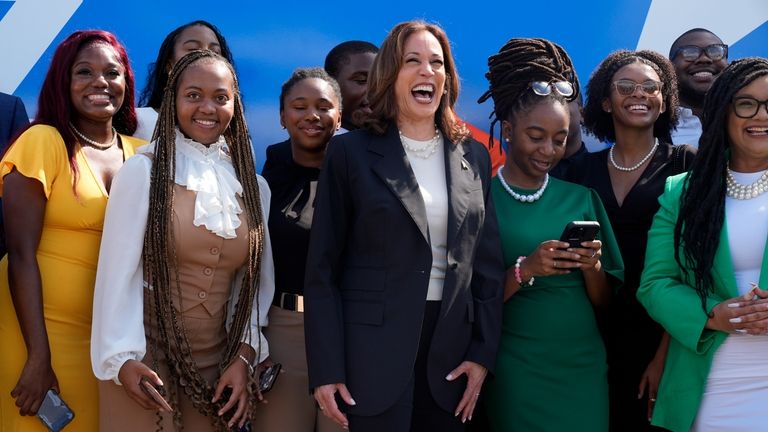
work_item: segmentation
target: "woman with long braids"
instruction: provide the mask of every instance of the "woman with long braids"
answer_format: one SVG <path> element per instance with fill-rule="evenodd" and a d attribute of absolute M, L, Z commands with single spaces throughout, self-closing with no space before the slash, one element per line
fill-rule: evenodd
<path fill-rule="evenodd" d="M 741 432 L 763 431 L 768 423 L 768 412 L 765 408 L 768 392 L 768 292 L 757 287 L 768 287 L 768 261 L 765 250 L 768 233 L 768 89 L 768 59 L 746 58 L 732 62 L 721 74 L 707 93 L 702 114 L 703 129 L 698 154 L 689 174 L 669 177 L 649 234 L 645 266 L 637 296 L 652 318 L 659 322 L 670 335 L 669 351 L 651 423 L 675 431 L 713 432 L 718 431 Z"/>
<path fill-rule="evenodd" d="M 221 55 L 234 67 L 233 55 L 224 36 L 216 26 L 204 20 L 198 20 L 181 25 L 170 32 L 164 39 L 160 47 L 155 61 L 149 64 L 147 81 L 140 95 L 138 106 L 141 107 L 136 109 L 138 124 L 134 136 L 150 141 L 154 132 L 170 71 L 173 65 L 184 55 L 195 50 L 207 49 Z"/>
<path fill-rule="evenodd" d="M 269 208 L 269 190 L 264 180 L 256 174 L 236 78 L 231 65 L 219 55 L 206 50 L 193 52 L 181 58 L 171 72 L 159 118 L 157 139 L 143 152 L 127 162 L 116 178 L 108 208 L 96 282 L 92 344 L 93 369 L 100 382 L 101 429 L 113 431 L 152 430 L 156 427 L 189 431 L 227 431 L 236 425 L 242 427 L 252 413 L 257 390 L 252 386 L 253 366 L 268 356 L 267 344 L 260 333 L 273 292 L 273 268 L 265 216 Z M 142 390 L 144 380 L 164 391 L 174 413 L 158 412 L 160 406 Z"/>
<path fill-rule="evenodd" d="M 38 111 L 34 121 L 11 145 L 0 163 L 0 172 L 8 254 L 0 263 L 0 431 L 43 431 L 48 429 L 35 416 L 49 389 L 57 392 L 74 413 L 74 420 L 67 425 L 66 431 L 95 431 L 98 426 L 97 380 L 92 375 L 88 363 L 94 281 L 106 206 L 111 193 L 114 174 L 144 141 L 130 137 L 136 126 L 133 73 L 124 47 L 112 33 L 95 31 L 76 31 L 67 37 L 56 49 L 39 96 Z"/>
<path fill-rule="evenodd" d="M 506 271 L 502 333 L 495 377 L 489 382 L 486 402 L 492 431 L 564 431 L 603 432 L 608 430 L 608 400 L 605 352 L 593 310 L 606 307 L 613 289 L 623 276 L 623 266 L 608 218 L 597 194 L 587 188 L 550 177 L 548 173 L 564 155 L 569 125 L 568 102 L 576 97 L 579 90 L 573 83 L 574 70 L 570 58 L 561 47 L 547 40 L 515 38 L 488 59 L 490 88 L 478 102 L 493 98 L 493 123 L 501 122 L 501 134 L 508 147 L 507 160 L 492 182 L 491 190 L 496 209 Z M 598 221 L 601 226 L 599 238 L 573 247 L 559 240 L 565 226 L 571 221 Z"/>
<path fill-rule="evenodd" d="M 669 134 L 676 123 L 678 101 L 677 82 L 673 66 L 664 56 L 652 51 L 621 51 L 613 52 L 599 65 L 589 81 L 589 95 L 584 111 L 584 123 L 588 130 L 601 140 L 616 143 L 602 152 L 585 154 L 572 164 L 565 179 L 594 189 L 600 196 L 610 219 L 626 267 L 624 284 L 610 305 L 603 328 L 609 364 L 610 419 L 611 429 L 617 431 L 637 431 L 653 429 L 649 421 L 666 357 L 669 338 L 635 299 L 643 267 L 647 237 L 667 177 L 688 171 L 696 152 L 691 146 L 672 146 Z"/>

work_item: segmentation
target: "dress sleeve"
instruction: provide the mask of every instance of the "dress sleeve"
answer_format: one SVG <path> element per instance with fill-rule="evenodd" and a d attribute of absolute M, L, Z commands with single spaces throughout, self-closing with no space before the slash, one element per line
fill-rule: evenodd
<path fill-rule="evenodd" d="M 611 277 L 614 289 L 618 289 L 624 281 L 624 265 L 620 250 L 611 225 L 610 220 L 599 196 L 593 189 L 589 189 L 592 215 L 594 220 L 600 223 L 601 229 L 598 237 L 602 243 L 602 251 L 601 262 L 603 271 Z"/>
<path fill-rule="evenodd" d="M 65 147 L 61 136 L 55 128 L 49 126 L 37 125 L 24 132 L 10 147 L 0 163 L 0 194 L 2 189 L 2 179 L 14 169 L 26 177 L 37 180 L 42 184 L 46 198 L 50 197 L 53 184 L 61 174 L 61 169 L 68 169 L 68 160 Z"/>
<path fill-rule="evenodd" d="M 101 380 L 113 380 L 119 384 L 117 377 L 120 369 L 127 360 L 142 360 L 146 352 L 146 341 L 144 325 L 143 297 L 144 285 L 142 253 L 148 215 L 151 163 L 151 158 L 142 156 L 135 156 L 127 160 L 114 179 L 107 207 L 101 244 L 95 286 L 91 343 L 91 357 L 94 374 Z"/>
<path fill-rule="evenodd" d="M 675 183 L 684 181 L 683 175 L 667 178 L 664 194 L 659 198 L 660 206 L 648 235 L 648 239 L 645 265 L 637 295 L 638 299 L 654 320 L 661 324 L 670 335 L 690 350 L 702 354 L 712 346 L 714 331 L 704 328 L 708 318 L 701 306 L 701 302 L 695 290 L 683 280 L 681 271 L 675 259 L 674 230 L 678 216 L 681 185 Z M 711 292 L 707 301 L 707 311 L 711 311 L 714 306 L 723 300 Z"/>

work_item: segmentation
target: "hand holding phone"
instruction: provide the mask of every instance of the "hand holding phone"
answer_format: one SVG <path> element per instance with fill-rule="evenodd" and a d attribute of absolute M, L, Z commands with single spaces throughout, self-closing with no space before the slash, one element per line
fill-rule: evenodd
<path fill-rule="evenodd" d="M 161 409 L 167 412 L 173 412 L 173 408 L 171 406 L 164 398 L 160 393 L 156 387 L 146 378 L 142 378 L 141 383 L 141 387 L 143 391 L 159 405 L 162 407 Z"/>
<path fill-rule="evenodd" d="M 572 221 L 566 225 L 560 238 L 560 241 L 569 243 L 569 248 L 583 248 L 582 243 L 588 241 L 594 241 L 596 238 L 600 230 L 600 224 L 595 221 Z"/>
<path fill-rule="evenodd" d="M 74 413 L 53 389 L 49 389 L 36 415 L 44 425 L 52 432 L 59 432 L 74 419 Z"/>

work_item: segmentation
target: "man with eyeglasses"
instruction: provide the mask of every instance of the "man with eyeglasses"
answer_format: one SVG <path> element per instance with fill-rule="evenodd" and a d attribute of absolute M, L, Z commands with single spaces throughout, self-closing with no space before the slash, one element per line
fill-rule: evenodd
<path fill-rule="evenodd" d="M 673 144 L 687 144 L 697 147 L 702 130 L 699 116 L 702 110 L 705 96 L 715 79 L 728 64 L 728 46 L 716 35 L 710 31 L 702 28 L 695 28 L 685 32 L 674 41 L 671 47 L 669 57 L 674 66 L 678 78 L 679 98 L 680 103 L 678 116 L 679 120 L 677 127 L 672 134 Z"/>

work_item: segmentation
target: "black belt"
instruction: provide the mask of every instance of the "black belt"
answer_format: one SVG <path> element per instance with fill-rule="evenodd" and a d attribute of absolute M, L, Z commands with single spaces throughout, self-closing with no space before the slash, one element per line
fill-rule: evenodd
<path fill-rule="evenodd" d="M 276 293 L 273 300 L 272 304 L 283 309 L 291 311 L 300 312 L 304 313 L 304 297 L 300 295 L 296 294 L 286 293 Z"/>

